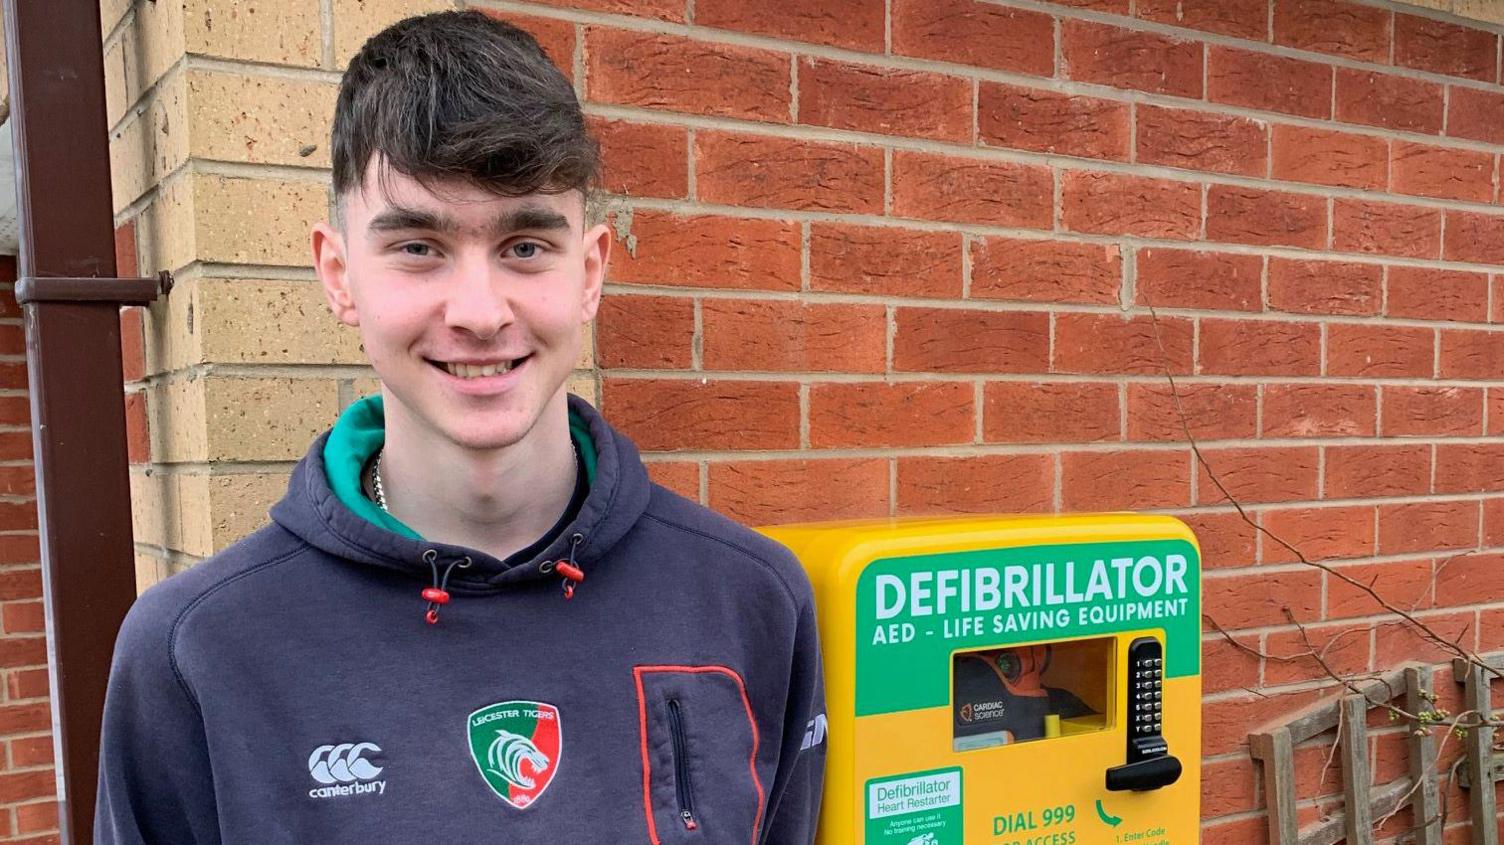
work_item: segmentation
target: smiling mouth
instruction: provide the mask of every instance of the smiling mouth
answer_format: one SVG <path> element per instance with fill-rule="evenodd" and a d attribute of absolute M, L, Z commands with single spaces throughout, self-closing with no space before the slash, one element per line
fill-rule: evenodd
<path fill-rule="evenodd" d="M 493 362 L 482 364 L 470 364 L 429 360 L 430 364 L 458 378 L 469 379 L 488 377 L 496 375 L 504 375 L 527 360 L 528 355 L 517 359 Z"/>

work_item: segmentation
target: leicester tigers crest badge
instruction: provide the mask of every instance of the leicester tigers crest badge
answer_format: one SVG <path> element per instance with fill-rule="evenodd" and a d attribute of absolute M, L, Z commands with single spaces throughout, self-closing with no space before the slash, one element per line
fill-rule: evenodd
<path fill-rule="evenodd" d="M 496 794 L 513 807 L 523 810 L 537 801 L 557 774 L 562 750 L 562 737 L 558 707 L 535 701 L 508 701 L 490 705 L 473 712 L 467 719 L 468 740 L 472 757 L 483 779 Z"/>

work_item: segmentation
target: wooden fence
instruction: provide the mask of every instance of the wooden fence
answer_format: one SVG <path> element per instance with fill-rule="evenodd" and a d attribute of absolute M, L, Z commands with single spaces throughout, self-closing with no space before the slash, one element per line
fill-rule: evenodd
<path fill-rule="evenodd" d="M 1332 845 L 1342 840 L 1351 845 L 1373 845 L 1375 824 L 1399 808 L 1410 806 L 1416 827 L 1411 831 L 1415 845 L 1441 845 L 1443 823 L 1435 730 L 1411 730 L 1407 736 L 1408 774 L 1388 784 L 1371 784 L 1368 751 L 1368 710 L 1403 698 L 1403 710 L 1412 714 L 1434 711 L 1433 666 L 1407 666 L 1382 676 L 1353 684 L 1350 693 L 1314 706 L 1271 730 L 1250 735 L 1250 754 L 1262 764 L 1271 845 Z M 1342 773 L 1344 804 L 1341 814 L 1302 827 L 1298 824 L 1294 748 L 1301 743 L 1335 728 Z M 1471 839 L 1472 845 L 1500 845 L 1494 782 L 1504 778 L 1504 760 L 1493 753 L 1493 727 L 1469 728 L 1462 740 L 1464 759 L 1456 784 L 1468 790 L 1469 817 L 1473 820 Z M 1504 654 L 1483 657 L 1480 665 L 1457 660 L 1451 665 L 1453 681 L 1464 686 L 1465 710 L 1485 715 L 1492 714 L 1490 679 L 1504 677 Z"/>

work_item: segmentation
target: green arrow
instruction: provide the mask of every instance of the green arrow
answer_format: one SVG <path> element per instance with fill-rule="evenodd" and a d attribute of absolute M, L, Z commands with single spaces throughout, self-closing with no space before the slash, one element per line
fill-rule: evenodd
<path fill-rule="evenodd" d="M 1098 816 L 1101 821 L 1111 826 L 1116 826 L 1122 823 L 1121 817 L 1115 817 L 1108 814 L 1105 810 L 1100 799 L 1095 802 L 1095 808 Z"/>

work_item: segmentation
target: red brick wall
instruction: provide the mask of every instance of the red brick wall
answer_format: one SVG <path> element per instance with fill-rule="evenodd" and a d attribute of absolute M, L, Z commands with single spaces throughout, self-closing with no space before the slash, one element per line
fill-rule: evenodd
<path fill-rule="evenodd" d="M 639 441 L 663 483 L 749 523 L 818 518 L 996 511 L 1157 510 L 1184 516 L 1205 547 L 1207 616 L 1250 648 L 1281 656 L 1301 652 L 1297 619 L 1343 671 L 1364 671 L 1435 654 L 1351 586 L 1303 564 L 1243 524 L 1189 450 L 1162 370 L 1177 374 L 1188 422 L 1216 475 L 1261 524 L 1477 649 L 1504 648 L 1504 340 L 1504 215 L 1497 206 L 1504 117 L 1499 36 L 1480 28 L 1339 0 L 1108 0 L 1047 3 L 961 0 L 554 0 L 510 4 L 504 15 L 534 29 L 578 84 L 604 142 L 619 239 L 597 337 L 604 412 Z M 1258 659 L 1230 645 L 1207 624 L 1204 838 L 1216 843 L 1264 842 L 1263 801 L 1245 743 L 1247 731 L 1308 701 L 1322 682 L 1313 660 Z M 1377 740 L 1376 768 L 1393 772 L 1393 732 Z M 1334 775 L 1302 785 L 1303 798 L 1336 792 Z"/>
<path fill-rule="evenodd" d="M 14 257 L 0 255 L 0 679 L 0 750 L 0 842 L 42 845 L 59 842 L 41 569 L 23 322 L 13 289 L 17 271 Z M 140 309 L 132 308 L 121 311 L 122 355 L 127 380 L 138 379 L 143 368 Z M 134 224 L 128 224 L 116 232 L 118 274 L 129 277 L 137 273 Z M 126 397 L 133 455 L 144 434 L 144 411 L 139 393 Z"/>
<path fill-rule="evenodd" d="M 57 826 L 47 663 L 40 565 L 24 338 L 19 309 L 14 297 L 15 260 L 0 255 L 0 679 L 0 749 L 4 749 L 0 772 L 0 842 L 55 843 Z"/>

